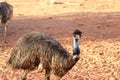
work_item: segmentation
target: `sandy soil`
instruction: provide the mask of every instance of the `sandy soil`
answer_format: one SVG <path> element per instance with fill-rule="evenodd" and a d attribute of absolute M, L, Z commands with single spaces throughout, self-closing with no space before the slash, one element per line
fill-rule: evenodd
<path fill-rule="evenodd" d="M 14 9 L 14 14 L 13 18 L 9 23 L 8 31 L 7 42 L 5 49 L 4 50 L 3 41 L 3 36 L 4 32 L 3 28 L 0 27 L 0 80 L 19 80 L 18 77 L 20 74 L 21 70 L 10 70 L 10 72 L 5 73 L 6 65 L 6 61 L 8 58 L 10 51 L 19 37 L 20 37 L 24 34 L 33 31 L 41 31 L 50 35 L 57 39 L 69 52 L 72 52 L 72 34 L 73 30 L 78 29 L 80 29 L 83 33 L 82 38 L 79 42 L 81 50 L 81 57 L 79 61 L 77 63 L 62 79 L 63 80 L 120 80 L 120 1 L 118 0 L 65 0 L 59 0 L 62 2 L 70 2 L 72 3 L 62 4 L 52 4 L 51 1 L 33 0 L 8 0 L 6 1 L 13 5 Z M 28 80 L 43 80 L 44 78 L 44 72 L 40 73 L 37 73 L 36 70 L 35 71 L 31 71 L 27 76 Z M 54 76 L 52 74 L 52 80 L 54 80 Z"/>

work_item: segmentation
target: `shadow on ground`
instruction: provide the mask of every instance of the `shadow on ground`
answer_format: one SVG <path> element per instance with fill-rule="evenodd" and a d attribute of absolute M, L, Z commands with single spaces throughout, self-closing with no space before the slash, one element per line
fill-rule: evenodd
<path fill-rule="evenodd" d="M 21 36 L 26 33 L 33 31 L 41 31 L 53 36 L 56 38 L 63 38 L 70 37 L 74 29 L 80 29 L 83 33 L 83 38 L 84 40 L 93 39 L 97 40 L 112 39 L 120 38 L 120 27 L 119 29 L 120 21 L 120 14 L 119 12 L 105 13 L 95 13 L 87 12 L 85 13 L 71 13 L 56 15 L 52 16 L 38 17 L 25 17 L 23 16 L 19 18 L 15 18 L 11 21 L 10 22 L 8 30 L 8 38 L 7 36 L 8 42 L 15 41 Z M 0 38 L 0 44 L 3 40 L 3 31 L 1 31 Z"/>
<path fill-rule="evenodd" d="M 0 69 L 1 74 L 0 75 L 0 76 L 3 74 L 4 70 L 7 67 L 5 66 L 6 56 L 7 58 L 10 51 L 10 50 L 17 40 L 20 37 L 26 33 L 33 31 L 41 31 L 50 35 L 57 39 L 65 48 L 71 52 L 72 50 L 72 34 L 73 30 L 78 29 L 80 29 L 83 33 L 82 40 L 80 41 L 81 51 L 81 58 L 78 62 L 73 68 L 72 70 L 65 75 L 62 79 L 63 80 L 119 80 L 120 78 L 120 71 L 119 73 L 120 67 L 120 60 L 119 62 L 120 54 L 120 41 L 120 26 L 119 28 L 120 22 L 120 12 L 99 13 L 95 13 L 87 12 L 85 13 L 73 13 L 61 14 L 52 16 L 36 17 L 27 17 L 23 16 L 16 18 L 13 19 L 10 24 L 8 30 L 8 35 L 7 39 L 8 43 L 6 44 L 7 48 L 4 52 L 1 52 L 0 61 L 1 61 L 0 65 L 2 65 Z M 34 72 L 31 72 L 28 76 L 29 79 L 36 80 L 39 78 L 37 77 L 43 78 L 43 74 L 38 74 Z M 10 79 L 14 77 L 14 80 L 16 80 L 17 79 L 20 72 L 16 70 L 14 76 L 9 75 L 5 75 Z M 1 31 L 0 36 L 0 44 L 3 44 L 3 31 Z M 2 80 L 3 80 L 3 77 L 0 77 L 1 79 Z"/>

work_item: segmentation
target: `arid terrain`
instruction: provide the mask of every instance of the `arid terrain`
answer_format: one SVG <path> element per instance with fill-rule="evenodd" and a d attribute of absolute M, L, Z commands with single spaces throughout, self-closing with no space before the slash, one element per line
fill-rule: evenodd
<path fill-rule="evenodd" d="M 72 32 L 76 29 L 78 29 L 82 31 L 82 37 L 79 43 L 81 50 L 80 60 L 77 63 L 61 80 L 120 80 L 120 1 L 118 0 L 58 0 L 62 2 L 63 3 L 55 3 L 55 5 L 52 1 L 54 0 L 5 0 L 9 3 L 14 6 L 14 13 L 13 17 L 9 22 L 8 27 L 7 38 L 7 42 L 4 47 L 4 30 L 1 26 L 0 29 L 0 80 L 19 80 L 19 77 L 21 70 L 9 70 L 9 72 L 6 72 L 7 66 L 6 67 L 6 62 L 9 56 L 11 50 L 14 45 L 18 39 L 18 38 L 27 33 L 33 31 L 40 31 L 52 36 L 61 43 L 64 48 L 70 52 L 72 52 Z M 41 73 L 39 73 L 35 70 L 29 73 L 27 77 L 27 80 L 43 80 L 44 78 L 44 71 Z M 51 78 L 54 80 L 54 76 L 52 74 Z"/>

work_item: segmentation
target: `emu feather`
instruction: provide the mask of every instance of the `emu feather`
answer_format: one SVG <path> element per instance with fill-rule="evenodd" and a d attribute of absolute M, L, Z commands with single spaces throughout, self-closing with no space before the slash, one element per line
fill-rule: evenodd
<path fill-rule="evenodd" d="M 0 17 L 1 23 L 0 21 L 0 26 L 4 27 L 4 32 L 5 30 L 4 35 L 4 43 L 6 43 L 7 30 L 7 26 L 8 20 L 10 20 L 12 18 L 13 14 L 13 6 L 9 4 L 6 2 L 0 2 Z"/>
<path fill-rule="evenodd" d="M 57 41 L 52 37 L 47 35 L 47 34 L 40 32 L 32 32 L 25 35 L 20 38 L 19 39 L 13 48 L 10 54 L 10 58 L 9 58 L 7 63 L 13 67 L 14 68 L 20 69 L 20 68 L 24 70 L 22 74 L 21 75 L 21 80 L 26 80 L 27 73 L 31 70 L 34 70 L 37 66 L 39 71 L 40 70 L 45 69 L 45 80 L 50 80 L 50 72 L 52 71 L 54 75 L 55 75 L 57 80 L 60 80 L 75 64 L 79 59 L 80 52 L 79 47 L 78 45 L 75 50 L 74 48 L 73 51 L 73 55 L 72 55 L 63 48 L 58 41 Z M 82 32 L 78 30 L 75 30 L 73 33 L 73 39 L 77 40 L 76 41 L 76 46 L 78 42 L 77 42 L 79 38 L 78 39 L 78 34 L 80 38 L 82 33 Z"/>

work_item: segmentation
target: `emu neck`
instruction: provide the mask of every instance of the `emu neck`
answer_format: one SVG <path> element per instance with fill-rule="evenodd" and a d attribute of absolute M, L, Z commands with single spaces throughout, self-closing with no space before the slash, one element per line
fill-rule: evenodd
<path fill-rule="evenodd" d="M 78 43 L 78 39 L 75 39 L 73 36 L 73 55 L 69 57 L 68 62 L 67 60 L 66 70 L 70 70 L 76 63 L 79 59 L 80 50 L 79 47 Z"/>
<path fill-rule="evenodd" d="M 80 51 L 78 43 L 78 39 L 73 38 L 73 55 L 79 55 L 80 53 Z"/>

